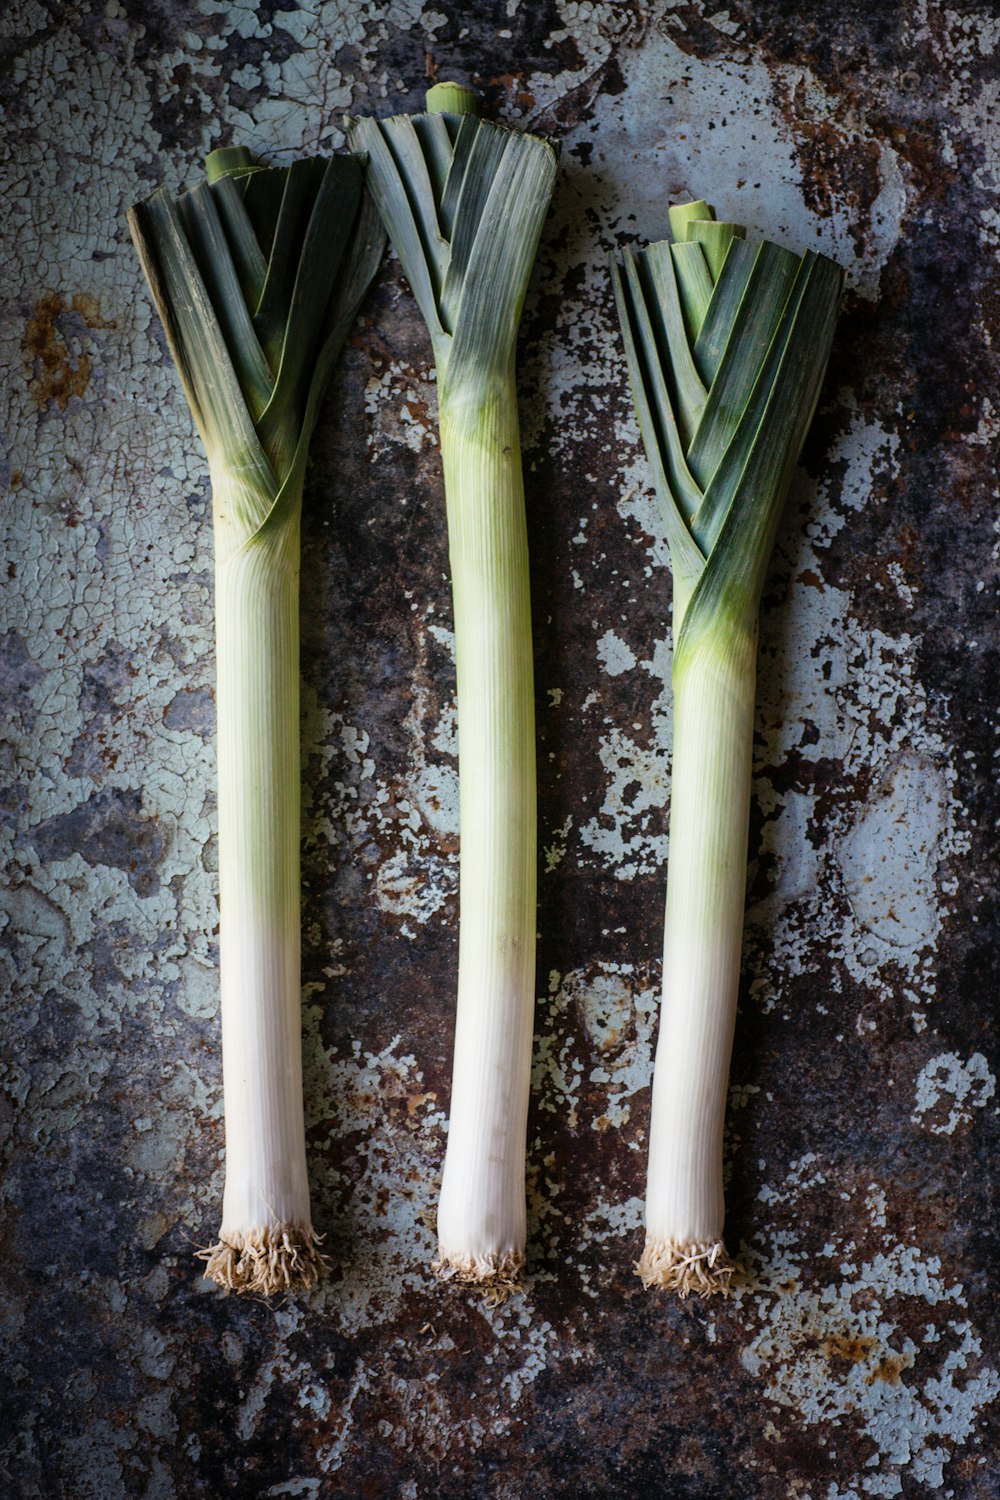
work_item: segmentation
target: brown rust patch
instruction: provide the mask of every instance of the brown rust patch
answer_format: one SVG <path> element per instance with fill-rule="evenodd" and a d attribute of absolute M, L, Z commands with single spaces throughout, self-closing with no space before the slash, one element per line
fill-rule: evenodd
<path fill-rule="evenodd" d="M 63 411 L 73 396 L 82 397 L 88 388 L 91 374 L 91 358 L 84 350 L 74 355 L 62 323 L 67 316 L 74 316 L 88 328 L 101 329 L 110 326 L 100 315 L 99 303 L 87 293 L 75 293 L 67 304 L 57 292 L 48 292 L 37 301 L 33 315 L 27 321 L 21 347 L 30 368 L 29 389 L 37 405 L 44 410 L 53 402 Z"/>
<path fill-rule="evenodd" d="M 114 326 L 113 320 L 105 320 L 101 314 L 99 300 L 89 293 L 75 292 L 72 296 L 69 306 L 71 311 L 76 313 L 82 318 L 89 328 L 95 329 L 106 329 Z"/>
<path fill-rule="evenodd" d="M 820 218 L 829 218 L 839 206 L 850 209 L 851 236 L 857 253 L 862 255 L 871 226 L 871 209 L 881 189 L 880 153 L 877 141 L 859 138 L 849 113 L 843 125 L 817 117 L 811 112 L 805 81 L 800 79 L 791 93 L 780 83 L 776 86 L 776 99 L 788 126 L 794 151 L 801 167 L 803 197 L 808 207 Z"/>
<path fill-rule="evenodd" d="M 813 569 L 806 569 L 797 575 L 797 581 L 814 588 L 821 592 L 825 592 L 826 585 L 821 577 Z"/>
<path fill-rule="evenodd" d="M 526 84 L 522 74 L 502 73 L 489 81 L 493 85 L 502 88 L 511 105 L 523 114 L 530 114 L 537 106 L 537 97 Z"/>
<path fill-rule="evenodd" d="M 878 1346 L 878 1342 L 874 1337 L 855 1334 L 830 1334 L 822 1340 L 822 1350 L 827 1360 L 831 1362 L 837 1361 L 853 1365 L 861 1364 L 869 1358 Z"/>
<path fill-rule="evenodd" d="M 897 1386 L 901 1384 L 901 1374 L 903 1370 L 912 1366 L 913 1360 L 911 1356 L 888 1353 L 882 1355 L 877 1364 L 867 1377 L 867 1384 L 872 1385 L 879 1381 L 890 1385 Z"/>

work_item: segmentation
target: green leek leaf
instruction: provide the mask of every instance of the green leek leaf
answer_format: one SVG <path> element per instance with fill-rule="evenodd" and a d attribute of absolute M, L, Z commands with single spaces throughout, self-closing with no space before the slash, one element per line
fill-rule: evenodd
<path fill-rule="evenodd" d="M 715 225 L 708 204 L 700 203 L 671 209 L 671 226 L 686 239 L 679 245 L 654 244 L 637 256 L 626 252 L 612 274 L 636 411 L 664 520 L 676 577 L 675 628 L 680 655 L 686 638 L 706 627 L 713 611 L 720 608 L 752 629 L 780 509 L 818 398 L 843 288 L 843 272 L 826 258 L 808 253 L 800 259 L 776 245 L 745 243 L 740 225 Z M 699 413 L 696 404 L 702 379 L 708 390 Z M 706 257 L 703 270 L 692 250 L 695 245 Z M 706 273 L 715 284 L 706 305 Z"/>
<path fill-rule="evenodd" d="M 730 321 L 723 349 L 714 371 L 709 395 L 687 454 L 689 466 L 703 488 L 708 484 L 736 431 L 785 308 L 798 265 L 797 257 L 780 247 L 767 243 L 749 248 L 752 267 L 741 298 Z M 743 263 L 744 242 L 734 240 L 732 250 Z"/>
<path fill-rule="evenodd" d="M 696 241 L 701 245 L 713 281 L 717 280 L 723 268 L 730 246 L 734 239 L 743 239 L 745 235 L 745 227 L 737 224 L 717 222 L 713 220 L 689 220 L 685 226 L 685 237 L 687 241 Z"/>
<path fill-rule="evenodd" d="M 690 530 L 690 521 L 701 502 L 701 492 L 689 471 L 664 372 L 667 351 L 658 346 L 633 254 L 626 251 L 623 257 L 624 279 L 617 263 L 612 259 L 611 272 L 636 412 L 661 511 L 673 565 L 679 577 L 687 580 L 687 589 L 692 589 L 701 575 L 705 560 Z"/>
<path fill-rule="evenodd" d="M 274 383 L 247 307 L 245 296 L 212 191 L 206 182 L 179 197 L 178 204 L 183 225 L 214 309 L 241 388 L 253 421 L 257 423 L 273 396 Z"/>
<path fill-rule="evenodd" d="M 521 307 L 554 177 L 557 155 L 551 143 L 478 118 L 470 109 L 471 91 L 460 89 L 442 95 L 445 101 L 461 101 L 467 112 L 392 117 L 381 121 L 361 117 L 351 122 L 352 144 L 368 156 L 368 185 L 432 336 L 441 380 L 452 363 L 460 370 L 500 367 L 512 356 Z"/>
<path fill-rule="evenodd" d="M 284 183 L 280 209 L 268 258 L 266 277 L 254 323 L 272 372 L 279 366 L 299 258 L 315 199 L 327 166 L 321 159 L 312 158 L 295 162 L 282 173 Z"/>
<path fill-rule="evenodd" d="M 701 246 L 694 242 L 675 242 L 670 247 L 675 269 L 689 339 L 694 344 L 702 327 L 713 293 L 713 284 Z M 697 364 L 697 349 L 694 353 Z"/>
<path fill-rule="evenodd" d="M 234 266 L 248 311 L 258 309 L 267 273 L 267 262 L 248 212 L 243 192 L 232 175 L 226 174 L 211 182 L 211 191 L 224 226 Z"/>

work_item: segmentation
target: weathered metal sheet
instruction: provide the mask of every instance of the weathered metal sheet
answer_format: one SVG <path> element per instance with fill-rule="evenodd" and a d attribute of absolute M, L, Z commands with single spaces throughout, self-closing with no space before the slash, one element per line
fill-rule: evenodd
<path fill-rule="evenodd" d="M 998 18 L 989 3 L 847 6 L 555 3 L 162 4 L 14 2 L 3 12 L 3 518 L 8 579 L 2 602 L 3 1122 L 5 1492 L 29 1497 L 356 1496 L 746 1496 L 818 1500 L 998 1494 L 997 1059 L 997 526 Z M 123 225 L 125 207 L 157 182 L 190 179 L 204 150 L 234 138 L 268 156 L 340 144 L 342 112 L 415 107 L 429 66 L 480 83 L 500 116 L 562 137 L 562 173 L 525 318 L 520 362 L 536 624 L 543 850 L 528 1290 L 497 1311 L 432 1282 L 430 1227 L 445 1137 L 456 942 L 457 805 L 448 572 L 429 345 L 395 261 L 388 260 L 347 353 L 309 471 L 303 570 L 306 1087 L 315 1215 L 336 1267 L 322 1291 L 279 1309 L 220 1296 L 199 1277 L 192 1249 L 214 1237 L 221 1191 L 221 1079 L 216 1012 L 211 557 L 206 471 Z M 822 248 L 849 267 L 852 292 L 767 589 L 762 636 L 745 974 L 728 1122 L 728 1238 L 750 1274 L 729 1304 L 680 1304 L 643 1293 L 631 1267 L 638 1255 L 669 799 L 669 577 L 628 398 L 604 262 L 613 245 L 663 234 L 669 200 L 691 192 L 792 249 Z"/>

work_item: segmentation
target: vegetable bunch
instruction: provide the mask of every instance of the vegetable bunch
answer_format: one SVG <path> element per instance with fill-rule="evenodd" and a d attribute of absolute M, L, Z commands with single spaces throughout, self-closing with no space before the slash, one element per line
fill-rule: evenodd
<path fill-rule="evenodd" d="M 550 142 L 482 120 L 474 91 L 449 83 L 430 89 L 425 114 L 351 121 L 352 156 L 260 169 L 241 148 L 211 154 L 205 182 L 175 199 L 162 189 L 130 212 L 131 229 L 209 462 L 216 546 L 221 963 L 227 1166 L 222 1228 L 206 1273 L 228 1289 L 266 1293 L 313 1284 L 324 1266 L 310 1218 L 301 1094 L 298 686 L 299 531 L 306 457 L 324 386 L 383 249 L 382 217 L 427 325 L 436 366 L 455 622 L 461 804 L 459 979 L 450 1128 L 438 1216 L 438 1272 L 501 1299 L 522 1274 L 525 1244 L 525 1153 L 533 1020 L 536 881 L 535 745 L 529 572 L 515 377 L 517 328 L 558 162 Z M 662 1011 L 654 1084 L 642 1281 L 686 1292 L 727 1291 L 733 1268 L 723 1247 L 722 1129 L 739 978 L 751 771 L 757 620 L 763 582 L 787 489 L 819 396 L 843 285 L 843 273 L 825 257 L 754 244 L 700 201 L 670 209 L 673 238 L 613 262 L 612 275 L 639 426 L 663 515 L 673 569 L 674 739 Z"/>

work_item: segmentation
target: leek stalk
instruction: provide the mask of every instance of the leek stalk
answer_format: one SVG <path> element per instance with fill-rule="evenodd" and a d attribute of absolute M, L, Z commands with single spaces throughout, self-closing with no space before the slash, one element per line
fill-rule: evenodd
<path fill-rule="evenodd" d="M 215 544 L 221 994 L 227 1173 L 219 1242 L 201 1254 L 209 1277 L 228 1290 L 266 1294 L 312 1286 L 325 1266 L 311 1222 L 302 1100 L 300 959 L 299 582 L 300 520 L 308 445 L 330 373 L 383 249 L 384 237 L 363 185 L 363 165 L 353 157 L 304 160 L 286 169 L 260 169 L 242 147 L 213 152 L 206 161 L 207 181 L 175 199 L 162 187 L 129 213 L 129 226 L 210 465 Z"/>
<path fill-rule="evenodd" d="M 430 332 L 436 369 L 455 622 L 460 780 L 460 922 L 458 996 L 449 1134 L 437 1220 L 439 1246 L 435 1269 L 442 1278 L 481 1285 L 495 1302 L 521 1277 L 526 1236 L 525 1155 L 533 1021 L 536 884 L 536 803 L 533 677 L 527 541 L 515 381 L 515 347 L 520 314 L 555 176 L 556 152 L 548 142 L 481 120 L 475 91 L 446 82 L 428 91 L 426 114 L 352 122 L 352 141 L 368 158 L 368 183 Z"/>
<path fill-rule="evenodd" d="M 645 1249 L 637 1269 L 645 1285 L 696 1293 L 727 1292 L 734 1269 L 724 1247 L 722 1156 L 725 1103 L 738 995 L 746 875 L 758 615 L 763 583 L 787 490 L 817 404 L 843 288 L 843 272 L 827 258 L 808 252 L 800 258 L 773 244 L 749 245 L 740 225 L 718 223 L 710 206 L 700 201 L 670 209 L 673 244 L 661 241 L 611 267 L 639 426 L 663 516 L 673 569 L 674 731 L 661 1019 L 655 1062 L 647 1180 Z"/>

